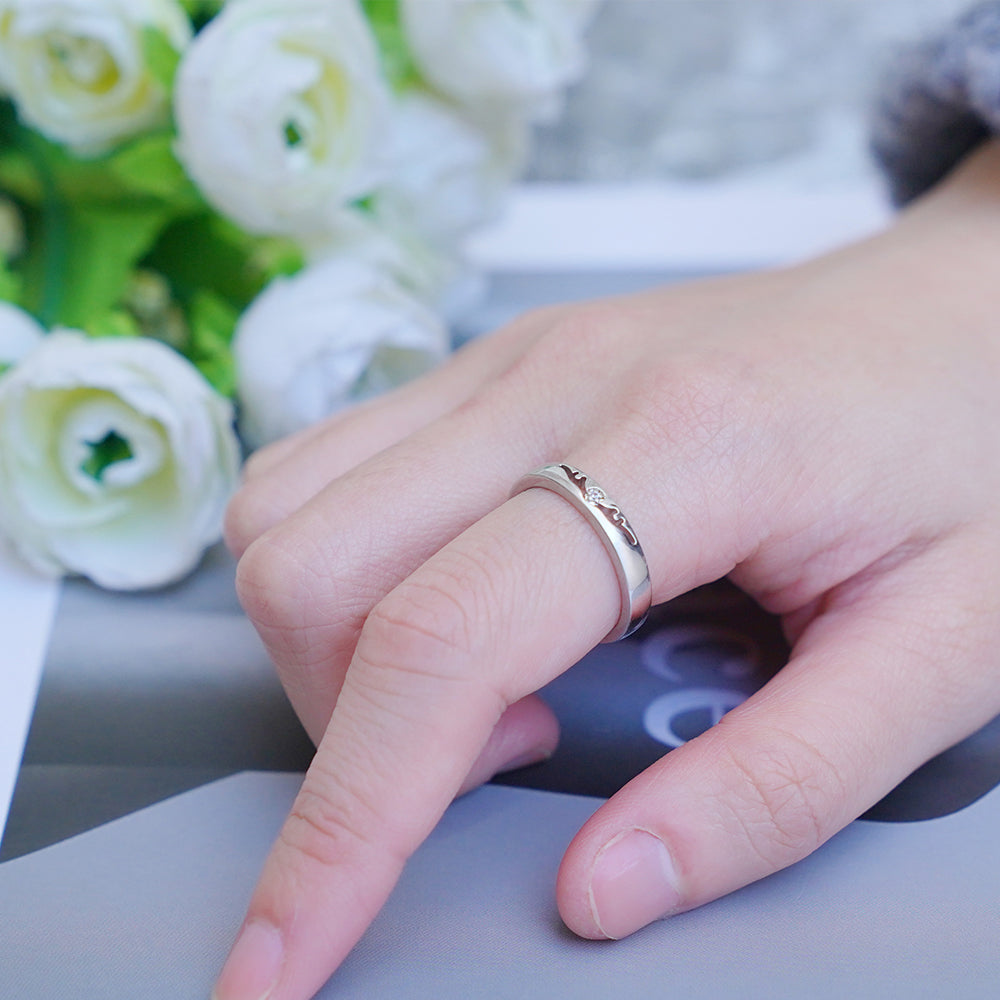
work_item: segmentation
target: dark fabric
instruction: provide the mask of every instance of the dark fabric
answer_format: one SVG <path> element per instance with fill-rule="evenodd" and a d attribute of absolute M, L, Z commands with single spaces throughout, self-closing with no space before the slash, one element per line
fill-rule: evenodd
<path fill-rule="evenodd" d="M 948 174 L 962 159 L 993 134 L 1000 132 L 1000 2 L 993 1 L 977 4 L 942 33 L 899 55 L 888 67 L 872 122 L 872 149 L 888 181 L 890 194 L 895 204 L 902 205 L 921 195 Z"/>

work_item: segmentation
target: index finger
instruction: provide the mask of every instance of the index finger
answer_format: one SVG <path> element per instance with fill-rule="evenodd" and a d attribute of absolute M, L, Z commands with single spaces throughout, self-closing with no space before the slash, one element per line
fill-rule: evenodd
<path fill-rule="evenodd" d="M 606 635 L 618 618 L 622 598 L 608 556 L 596 534 L 567 502 L 539 489 L 513 498 L 447 545 L 386 597 L 369 614 L 325 737 L 253 895 L 244 927 L 220 979 L 216 1000 L 302 1000 L 315 992 L 347 954 L 388 897 L 407 859 L 438 822 L 505 708 L 563 671 Z"/>

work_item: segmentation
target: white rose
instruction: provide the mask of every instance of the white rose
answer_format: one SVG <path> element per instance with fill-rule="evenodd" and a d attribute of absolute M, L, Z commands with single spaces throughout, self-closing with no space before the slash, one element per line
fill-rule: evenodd
<path fill-rule="evenodd" d="M 194 567 L 205 547 L 220 538 L 223 509 L 236 484 L 239 460 L 230 407 L 188 362 L 166 346 L 148 339 L 92 340 L 72 331 L 58 331 L 50 335 L 0 382 L 0 526 L 30 563 L 44 572 L 82 574 L 112 589 L 135 589 L 172 583 Z"/>
<path fill-rule="evenodd" d="M 591 0 L 401 0 L 402 18 L 411 50 L 422 75 L 443 93 L 457 101 L 474 106 L 512 105 L 533 113 L 534 117 L 550 117 L 558 107 L 559 92 L 582 75 L 585 63 L 584 33 L 597 4 Z"/>
<path fill-rule="evenodd" d="M 9 367 L 18 363 L 23 357 L 40 344 L 44 335 L 44 330 L 28 313 L 9 303 L 0 301 L 0 375 Z"/>
<path fill-rule="evenodd" d="M 527 143 L 514 141 L 514 135 L 524 135 L 524 125 L 514 119 L 504 123 L 508 127 L 487 132 L 460 115 L 455 106 L 418 91 L 409 91 L 399 98 L 393 120 L 388 155 L 391 166 L 375 194 L 378 214 L 414 230 L 440 248 L 452 248 L 465 236 L 498 214 L 503 198 L 521 164 L 519 152 Z"/>
<path fill-rule="evenodd" d="M 448 352 L 450 337 L 439 319 L 388 275 L 353 258 L 332 257 L 314 264 L 295 277 L 275 280 L 242 316 L 234 341 L 241 415 L 240 428 L 247 443 L 256 447 L 303 428 L 347 406 L 394 387 L 433 368 Z"/>
<path fill-rule="evenodd" d="M 142 33 L 149 28 L 160 30 L 177 50 L 181 52 L 191 38 L 191 24 L 178 0 L 0 0 L 0 59 L 4 83 L 25 122 L 52 140 L 65 144 L 81 155 L 97 154 L 119 142 L 169 120 L 169 97 L 147 68 Z"/>
<path fill-rule="evenodd" d="M 175 90 L 175 108 L 179 134 L 177 154 L 212 205 L 253 233 L 304 236 L 326 229 L 339 206 L 367 193 L 377 180 L 377 142 L 381 140 L 389 100 L 374 39 L 356 1 L 348 0 L 232 0 L 197 37 L 182 62 Z"/>
<path fill-rule="evenodd" d="M 337 218 L 336 223 L 322 240 L 307 246 L 309 263 L 316 264 L 334 258 L 341 261 L 349 260 L 381 272 L 390 277 L 405 291 L 414 296 L 437 313 L 449 318 L 455 315 L 449 310 L 455 298 L 455 288 L 465 288 L 469 282 L 469 268 L 455 250 L 432 245 L 409 225 L 399 219 L 377 211 L 373 213 L 356 209 L 345 209 Z"/>

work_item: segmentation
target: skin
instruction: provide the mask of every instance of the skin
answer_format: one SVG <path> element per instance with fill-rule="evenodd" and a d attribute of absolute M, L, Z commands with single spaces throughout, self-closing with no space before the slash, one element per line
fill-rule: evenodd
<path fill-rule="evenodd" d="M 707 733 L 661 759 L 603 806 L 569 844 L 555 889 L 559 910 L 570 929 L 587 938 L 621 937 L 657 917 L 698 906 L 799 860 L 874 803 L 913 769 L 1000 713 L 1000 314 L 995 265 L 1000 256 L 1000 147 L 985 146 L 882 236 L 783 271 L 723 279 L 533 313 L 467 349 L 425 380 L 267 449 L 254 458 L 228 518 L 228 543 L 240 556 L 239 593 L 319 751 L 249 904 L 247 922 L 216 988 L 217 1000 L 305 1000 L 321 987 L 378 912 L 407 860 L 455 796 L 503 768 L 552 752 L 556 723 L 532 693 L 580 659 L 616 622 L 620 598 L 611 564 L 593 530 L 564 500 L 540 489 L 506 499 L 520 475 L 549 461 L 567 461 L 597 478 L 628 515 L 647 553 L 656 604 L 726 574 L 781 620 L 794 647 L 790 662 L 769 684 Z"/>

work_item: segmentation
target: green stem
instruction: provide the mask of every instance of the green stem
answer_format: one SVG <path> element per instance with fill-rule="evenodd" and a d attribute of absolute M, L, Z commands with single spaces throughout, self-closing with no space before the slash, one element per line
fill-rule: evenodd
<path fill-rule="evenodd" d="M 41 323 L 49 328 L 56 325 L 60 318 L 65 280 L 70 258 L 70 232 L 69 215 L 66 204 L 60 196 L 52 174 L 44 160 L 38 159 L 36 163 L 43 189 L 42 212 L 42 291 L 39 309 Z"/>

